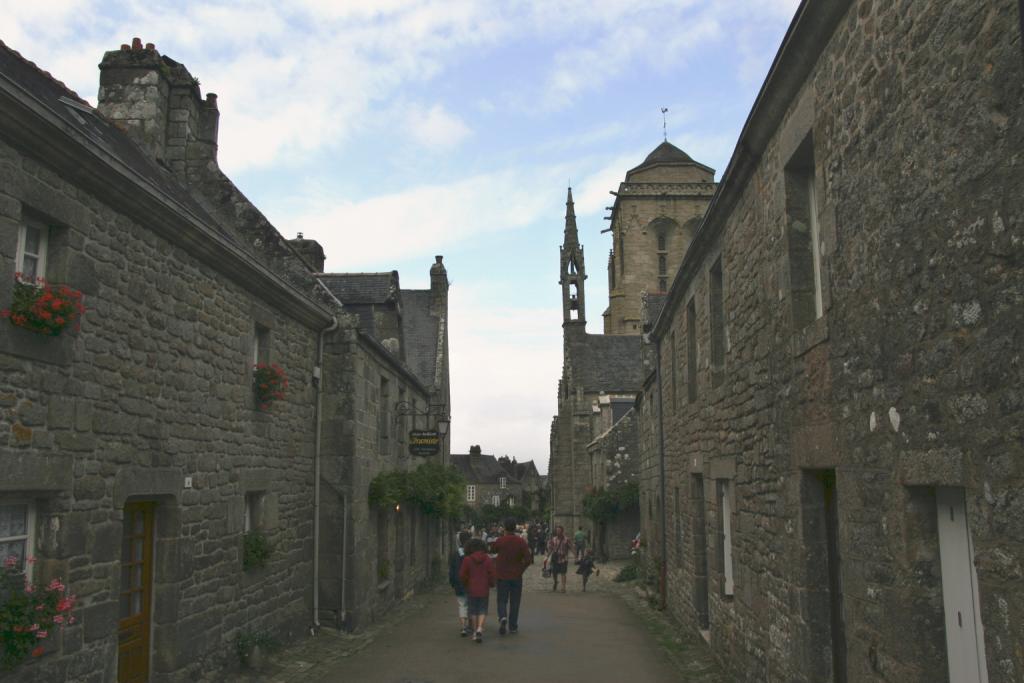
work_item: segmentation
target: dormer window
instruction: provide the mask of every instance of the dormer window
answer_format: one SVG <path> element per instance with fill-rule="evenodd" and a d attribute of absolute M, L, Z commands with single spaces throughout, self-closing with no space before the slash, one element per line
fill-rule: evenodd
<path fill-rule="evenodd" d="M 22 279 L 28 282 L 35 282 L 36 278 L 45 277 L 46 269 L 46 261 L 49 232 L 49 227 L 35 220 L 29 219 L 20 227 L 16 261 L 16 272 L 21 273 Z"/>

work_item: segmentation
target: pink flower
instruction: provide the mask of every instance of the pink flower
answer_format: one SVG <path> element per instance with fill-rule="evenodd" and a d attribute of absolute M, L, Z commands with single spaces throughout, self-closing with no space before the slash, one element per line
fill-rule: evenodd
<path fill-rule="evenodd" d="M 52 591 L 62 591 L 66 588 L 59 579 L 53 579 L 47 588 Z"/>
<path fill-rule="evenodd" d="M 64 622 L 64 618 L 62 615 L 58 614 L 53 617 L 53 622 L 56 624 L 60 624 Z"/>
<path fill-rule="evenodd" d="M 73 607 L 75 600 L 73 596 L 69 598 L 63 598 L 58 602 L 57 609 L 59 612 L 63 612 L 68 611 Z"/>
<path fill-rule="evenodd" d="M 45 630 L 38 630 L 36 633 L 36 637 L 39 639 L 44 639 L 48 636 L 48 632 Z"/>
<path fill-rule="evenodd" d="M 39 624 L 33 624 L 29 627 L 29 631 L 34 632 L 38 631 L 40 627 L 39 628 Z"/>
<path fill-rule="evenodd" d="M 5 558 L 4 561 L 4 568 L 12 568 L 16 566 L 19 562 L 18 558 L 12 555 Z"/>

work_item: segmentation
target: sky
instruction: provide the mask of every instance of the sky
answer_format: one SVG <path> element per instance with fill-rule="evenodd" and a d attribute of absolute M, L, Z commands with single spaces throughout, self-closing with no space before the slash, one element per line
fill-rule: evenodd
<path fill-rule="evenodd" d="M 217 92 L 220 111 L 219 162 L 224 171 L 287 238 L 301 232 L 324 245 L 327 272 L 399 271 L 402 288 L 427 288 L 435 253 L 443 255 L 450 281 L 451 447 L 459 453 L 478 443 L 484 452 L 535 461 L 545 473 L 562 357 L 558 251 L 564 225 L 566 187 L 571 181 L 587 269 L 587 331 L 601 333 L 601 314 L 607 305 L 605 210 L 624 175 L 662 141 L 664 106 L 669 140 L 721 175 L 799 0 L 264 0 L 193 3 L 95 0 L 0 0 L 0 39 L 95 104 L 101 56 L 137 36 L 184 65 L 200 80 L 202 92 Z"/>

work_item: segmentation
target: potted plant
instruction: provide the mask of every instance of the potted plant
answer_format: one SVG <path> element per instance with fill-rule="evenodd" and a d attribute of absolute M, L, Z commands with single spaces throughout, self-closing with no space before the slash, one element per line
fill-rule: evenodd
<path fill-rule="evenodd" d="M 283 369 L 276 364 L 259 363 L 254 366 L 253 385 L 257 406 L 262 411 L 268 411 L 273 401 L 283 399 L 284 391 L 288 386 L 288 379 Z"/>
<path fill-rule="evenodd" d="M 55 287 L 41 277 L 30 280 L 16 272 L 11 307 L 0 311 L 0 316 L 9 319 L 13 325 L 30 331 L 49 336 L 58 336 L 68 327 L 73 325 L 78 329 L 78 320 L 85 311 L 82 292 L 64 285 Z"/>

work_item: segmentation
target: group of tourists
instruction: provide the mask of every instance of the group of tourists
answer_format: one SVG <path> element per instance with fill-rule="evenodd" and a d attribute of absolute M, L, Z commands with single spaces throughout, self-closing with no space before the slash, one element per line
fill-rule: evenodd
<path fill-rule="evenodd" d="M 490 589 L 496 588 L 498 605 L 499 635 L 517 634 L 519 630 L 519 616 L 523 585 L 523 573 L 533 563 L 537 537 L 526 533 L 529 542 L 520 535 L 515 519 L 505 519 L 501 535 L 485 531 L 480 538 L 466 529 L 458 533 L 458 546 L 449 561 L 449 582 L 456 596 L 461 627 L 460 637 L 470 637 L 476 643 L 481 643 L 489 605 Z M 565 584 L 570 553 L 574 554 L 578 566 L 576 573 L 582 576 L 584 592 L 591 574 L 600 571 L 595 569 L 592 550 L 585 548 L 585 533 L 581 544 L 577 538 L 568 538 L 560 524 L 540 552 L 546 552 L 543 571 L 545 576 L 554 576 L 553 591 L 558 591 L 561 576 L 561 592 L 566 592 Z"/>

